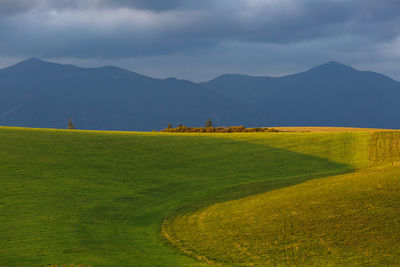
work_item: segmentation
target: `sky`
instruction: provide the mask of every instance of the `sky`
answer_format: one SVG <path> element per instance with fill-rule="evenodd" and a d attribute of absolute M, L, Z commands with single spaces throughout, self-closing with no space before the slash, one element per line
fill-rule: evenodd
<path fill-rule="evenodd" d="M 150 76 L 161 78 L 173 77 L 195 81 L 206 81 L 226 73 L 277 76 L 298 72 L 332 60 L 360 69 L 380 72 L 400 81 L 400 0 L 0 0 L 0 69 L 31 57 L 86 67 L 113 65 Z"/>

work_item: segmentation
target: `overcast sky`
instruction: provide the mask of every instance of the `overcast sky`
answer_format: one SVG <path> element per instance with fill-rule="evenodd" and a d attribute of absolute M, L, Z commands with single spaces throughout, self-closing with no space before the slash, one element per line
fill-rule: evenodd
<path fill-rule="evenodd" d="M 300 71 L 333 60 L 364 70 L 380 72 L 400 81 L 400 0 L 0 0 L 0 68 L 30 57 L 89 67 L 105 65 L 114 65 L 154 77 L 166 78 L 171 76 L 197 81 L 204 81 L 225 73 L 278 76 Z"/>

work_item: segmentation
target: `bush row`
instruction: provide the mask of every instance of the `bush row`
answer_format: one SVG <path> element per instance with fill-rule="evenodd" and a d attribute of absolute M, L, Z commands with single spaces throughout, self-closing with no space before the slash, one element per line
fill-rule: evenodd
<path fill-rule="evenodd" d="M 180 127 L 171 128 L 167 128 L 160 131 L 163 132 L 168 132 L 189 133 L 227 133 L 248 132 L 278 132 L 278 130 L 271 128 L 260 127 L 254 128 L 247 128 L 243 126 L 239 126 L 219 127 L 194 127 L 178 126 Z"/>

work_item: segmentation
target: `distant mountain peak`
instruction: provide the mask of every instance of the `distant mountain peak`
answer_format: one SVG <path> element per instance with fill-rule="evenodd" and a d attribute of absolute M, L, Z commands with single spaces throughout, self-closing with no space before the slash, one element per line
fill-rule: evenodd
<path fill-rule="evenodd" d="M 34 71 L 46 70 L 67 71 L 73 68 L 73 69 L 80 68 L 72 65 L 67 65 L 46 61 L 42 60 L 38 58 L 30 58 L 10 66 L 4 69 L 13 70 L 20 70 L 29 71 L 36 70 Z"/>
<path fill-rule="evenodd" d="M 27 68 L 35 67 L 39 67 L 49 65 L 59 65 L 61 64 L 49 62 L 42 60 L 38 58 L 30 58 L 13 65 L 16 67 L 29 67 Z"/>
<path fill-rule="evenodd" d="M 353 69 L 352 67 L 335 61 L 328 61 L 327 63 L 320 65 L 321 68 L 323 66 L 328 67 L 343 68 Z"/>
<path fill-rule="evenodd" d="M 342 71 L 355 71 L 355 69 L 347 65 L 334 61 L 330 61 L 328 62 L 310 69 L 309 71 L 313 71 L 311 72 L 318 71 L 327 71 L 331 72 Z"/>
<path fill-rule="evenodd" d="M 23 61 L 18 63 L 19 64 L 31 64 L 44 63 L 44 61 L 38 58 L 30 58 L 28 59 L 27 59 Z"/>
<path fill-rule="evenodd" d="M 223 74 L 212 80 L 218 81 L 219 80 L 230 80 L 243 79 L 247 79 L 256 78 L 256 76 L 252 76 L 243 74 Z"/>
<path fill-rule="evenodd" d="M 329 61 L 324 64 L 321 65 L 332 65 L 333 66 L 334 65 L 339 66 L 337 65 L 342 66 L 347 66 L 343 64 L 336 61 L 330 60 L 332 61 Z"/>

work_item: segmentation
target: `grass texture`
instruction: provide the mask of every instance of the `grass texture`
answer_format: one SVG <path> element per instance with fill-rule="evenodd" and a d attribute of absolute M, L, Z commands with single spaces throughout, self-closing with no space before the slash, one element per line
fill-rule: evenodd
<path fill-rule="evenodd" d="M 366 131 L 371 132 L 384 131 L 388 131 L 388 129 L 383 129 L 365 128 L 345 127 L 274 127 L 274 129 L 276 129 L 280 131 L 291 132 L 359 132 Z M 389 130 L 392 131 L 399 131 L 397 130 Z"/>
<path fill-rule="evenodd" d="M 301 183 L 309 179 L 347 172 L 368 166 L 375 152 L 370 148 L 371 132 L 311 133 L 269 133 L 211 134 L 180 134 L 79 131 L 13 128 L 1 127 L 0 132 L 0 266 L 67 266 L 71 265 L 94 266 L 202 266 L 204 263 L 186 255 L 174 247 L 168 245 L 160 233 L 163 222 L 216 203 L 228 201 Z"/>
<path fill-rule="evenodd" d="M 169 240 L 187 254 L 205 262 L 231 266 L 336 266 L 340 265 L 351 266 L 400 266 L 400 169 L 398 161 L 400 160 L 400 134 L 396 132 L 376 132 L 371 135 L 369 147 L 370 166 L 353 173 L 312 180 L 288 187 L 236 200 L 215 204 L 197 211 L 180 215 L 164 224 L 163 232 Z"/>

